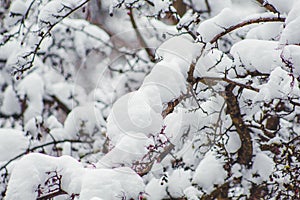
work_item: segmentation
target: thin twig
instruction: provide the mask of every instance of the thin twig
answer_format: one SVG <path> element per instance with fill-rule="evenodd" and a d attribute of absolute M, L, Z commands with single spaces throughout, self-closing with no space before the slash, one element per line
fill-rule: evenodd
<path fill-rule="evenodd" d="M 138 27 L 135 21 L 133 14 L 133 10 L 130 6 L 129 9 L 129 10 L 128 14 L 130 18 L 131 23 L 134 29 L 138 39 L 142 47 L 144 47 L 146 52 L 147 52 L 148 55 L 150 60 L 153 62 L 155 61 L 155 57 L 154 53 L 148 46 L 141 33 L 140 32 Z"/>
<path fill-rule="evenodd" d="M 31 60 L 21 67 L 21 69 L 16 69 L 15 74 L 17 73 L 21 73 L 21 74 L 26 71 L 30 69 L 33 65 L 33 63 L 38 52 L 42 43 L 46 37 L 50 35 L 51 30 L 64 19 L 80 8 L 84 5 L 90 1 L 91 0 L 86 0 L 84 1 L 69 12 L 65 15 L 63 16 L 54 23 L 52 24 L 51 25 L 47 31 L 41 35 L 41 39 L 39 41 L 35 46 L 34 50 L 23 57 L 27 57 L 31 55 L 33 55 L 32 56 Z M 26 67 L 24 66 L 29 65 Z"/>
<path fill-rule="evenodd" d="M 5 164 L 0 167 L 0 171 L 4 169 L 12 162 L 20 158 L 25 155 L 38 149 L 41 148 L 51 145 L 56 145 L 56 144 L 68 142 L 73 143 L 91 143 L 94 141 L 85 141 L 77 140 L 73 140 L 65 139 L 67 140 L 52 141 L 41 145 L 35 146 L 26 150 L 26 151 L 18 155 L 11 159 Z"/>

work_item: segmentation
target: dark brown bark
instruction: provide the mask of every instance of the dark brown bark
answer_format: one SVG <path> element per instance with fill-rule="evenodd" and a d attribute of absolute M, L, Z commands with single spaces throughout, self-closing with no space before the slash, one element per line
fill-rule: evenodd
<path fill-rule="evenodd" d="M 228 199 L 228 192 L 229 186 L 229 182 L 225 182 L 224 184 L 216 188 L 214 191 L 207 195 L 203 195 L 201 198 L 201 200 L 214 200 L 212 199 L 223 200 Z"/>
<path fill-rule="evenodd" d="M 274 131 L 278 129 L 279 124 L 280 120 L 278 116 L 276 115 L 272 116 L 271 116 L 267 119 L 266 126 L 267 129 L 272 130 Z"/>
<path fill-rule="evenodd" d="M 279 12 L 272 4 L 268 3 L 264 0 L 257 0 L 257 2 L 258 2 L 265 8 L 270 11 L 274 13 L 279 13 Z"/>
<path fill-rule="evenodd" d="M 253 185 L 253 186 L 250 191 L 251 194 L 250 195 L 249 200 L 259 200 L 264 198 L 267 193 L 268 190 L 266 185 L 264 184 L 260 184 L 262 185 Z"/>
<path fill-rule="evenodd" d="M 187 10 L 186 6 L 183 1 L 184 0 L 176 0 L 173 4 L 173 5 L 176 10 L 178 15 L 181 17 L 185 14 Z"/>
<path fill-rule="evenodd" d="M 250 166 L 251 164 L 252 157 L 253 153 L 253 149 L 251 137 L 250 132 L 248 128 L 245 124 L 242 117 L 237 97 L 233 94 L 233 90 L 235 86 L 236 85 L 230 84 L 226 86 L 225 95 L 225 99 L 227 107 L 227 111 L 230 115 L 232 122 L 236 129 L 241 141 L 241 146 L 239 150 L 238 151 L 238 162 L 243 165 Z"/>
<path fill-rule="evenodd" d="M 51 193 L 50 193 L 44 196 L 38 197 L 37 200 L 48 200 L 61 195 L 65 195 L 68 194 L 68 193 L 61 189 L 55 192 Z"/>

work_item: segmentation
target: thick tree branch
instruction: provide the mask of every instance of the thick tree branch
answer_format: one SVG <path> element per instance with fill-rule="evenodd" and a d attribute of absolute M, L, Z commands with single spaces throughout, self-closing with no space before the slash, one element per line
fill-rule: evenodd
<path fill-rule="evenodd" d="M 174 109 L 180 102 L 190 96 L 187 94 L 182 94 L 182 95 L 173 101 L 169 102 L 168 101 L 167 107 L 164 111 L 163 109 L 162 116 L 164 119 L 168 114 L 172 113 Z"/>
<path fill-rule="evenodd" d="M 43 196 L 37 198 L 36 200 L 48 200 L 53 198 L 57 196 L 63 195 L 67 195 L 68 193 L 61 189 L 57 191 L 52 193 L 47 194 Z"/>
<path fill-rule="evenodd" d="M 173 150 L 175 146 L 171 143 L 166 147 L 165 147 L 163 152 L 159 154 L 159 156 L 155 159 L 159 162 L 160 162 Z"/>
<path fill-rule="evenodd" d="M 193 84 L 195 82 L 194 73 L 196 65 L 197 62 L 193 62 L 192 62 L 189 68 L 189 71 L 186 73 L 188 74 L 187 81 L 188 83 Z M 199 58 L 197 58 L 196 61 L 198 61 Z"/>
<path fill-rule="evenodd" d="M 239 150 L 238 151 L 238 162 L 243 165 L 250 166 L 252 158 L 253 152 L 252 140 L 251 137 L 250 132 L 248 128 L 245 124 L 242 117 L 241 112 L 239 105 L 238 99 L 237 98 L 233 93 L 233 89 L 234 89 L 236 85 L 232 84 L 228 84 L 230 85 L 226 86 L 225 93 L 224 97 L 227 105 L 227 111 L 230 115 L 232 122 L 233 123 L 240 138 L 241 142 L 241 146 Z"/>
<path fill-rule="evenodd" d="M 238 86 L 242 88 L 248 89 L 256 92 L 259 92 L 259 89 L 251 86 L 252 85 L 248 85 L 237 82 L 224 77 L 225 78 L 215 77 L 200 77 L 195 79 L 197 80 L 195 81 L 200 82 L 205 84 L 210 83 L 214 84 L 216 82 L 223 81 L 228 83 L 231 84 Z"/>

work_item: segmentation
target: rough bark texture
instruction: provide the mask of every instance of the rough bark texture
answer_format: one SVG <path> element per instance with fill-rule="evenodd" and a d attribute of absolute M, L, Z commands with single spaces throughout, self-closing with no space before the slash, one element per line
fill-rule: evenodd
<path fill-rule="evenodd" d="M 232 122 L 235 127 L 237 132 L 239 135 L 241 142 L 241 147 L 238 151 L 238 162 L 243 165 L 250 166 L 252 158 L 253 150 L 252 142 L 250 132 L 248 128 L 245 124 L 241 115 L 240 106 L 239 108 L 239 103 L 236 96 L 233 94 L 233 90 L 235 86 L 236 85 L 229 84 L 226 88 L 225 95 L 225 99 L 227 106 L 227 111 L 230 115 Z"/>

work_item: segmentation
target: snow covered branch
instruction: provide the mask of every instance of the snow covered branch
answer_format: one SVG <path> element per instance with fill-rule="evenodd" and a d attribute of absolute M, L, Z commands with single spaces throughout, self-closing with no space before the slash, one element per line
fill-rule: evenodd
<path fill-rule="evenodd" d="M 47 26 L 45 27 L 42 26 L 41 30 L 37 31 L 39 32 L 38 36 L 40 37 L 38 41 L 34 46 L 32 51 L 24 53 L 21 57 L 25 62 L 25 63 L 18 61 L 14 71 L 14 75 L 17 75 L 18 80 L 22 74 L 26 71 L 32 68 L 36 57 L 39 51 L 44 40 L 51 35 L 51 33 L 52 29 L 64 19 L 82 7 L 90 1 L 88 0 L 84 0 L 86 1 L 79 2 L 78 5 L 68 5 L 63 3 L 65 2 L 53 2 L 53 7 L 57 9 L 52 11 L 53 12 L 52 14 L 50 9 L 50 14 L 53 19 L 47 17 L 49 10 L 45 9 L 45 13 L 42 12 L 39 17 L 40 17 L 40 23 L 41 23 Z M 28 15 L 30 8 L 29 6 L 25 15 L 26 16 Z M 33 5 L 33 0 L 31 5 Z"/>
<path fill-rule="evenodd" d="M 24 199 L 131 199 L 187 199 L 192 200 L 205 199 L 300 199 L 299 187 L 300 121 L 300 36 L 300 2 L 292 0 L 281 1 L 187 0 L 168 1 L 164 0 L 115 0 L 111 1 L 99 0 L 15 0 L 0 2 L 0 197 L 7 200 Z"/>
<path fill-rule="evenodd" d="M 55 140 L 51 142 L 46 143 L 36 146 L 29 148 L 24 152 L 16 156 L 10 160 L 5 163 L 5 164 L 0 167 L 0 171 L 6 168 L 9 164 L 27 154 L 35 151 L 36 150 L 43 148 L 48 146 L 55 145 L 68 142 L 73 143 L 92 143 L 92 141 L 86 141 L 76 140 L 72 140 L 64 139 L 66 140 L 55 141 Z"/>
<path fill-rule="evenodd" d="M 284 22 L 286 19 L 283 17 L 259 17 L 261 18 L 246 20 L 237 24 L 236 25 L 224 28 L 225 30 L 222 32 L 213 37 L 212 41 L 211 39 L 210 42 L 211 44 L 215 43 L 219 39 L 225 35 L 235 30 L 243 27 L 249 25 L 258 23 L 269 22 Z"/>

